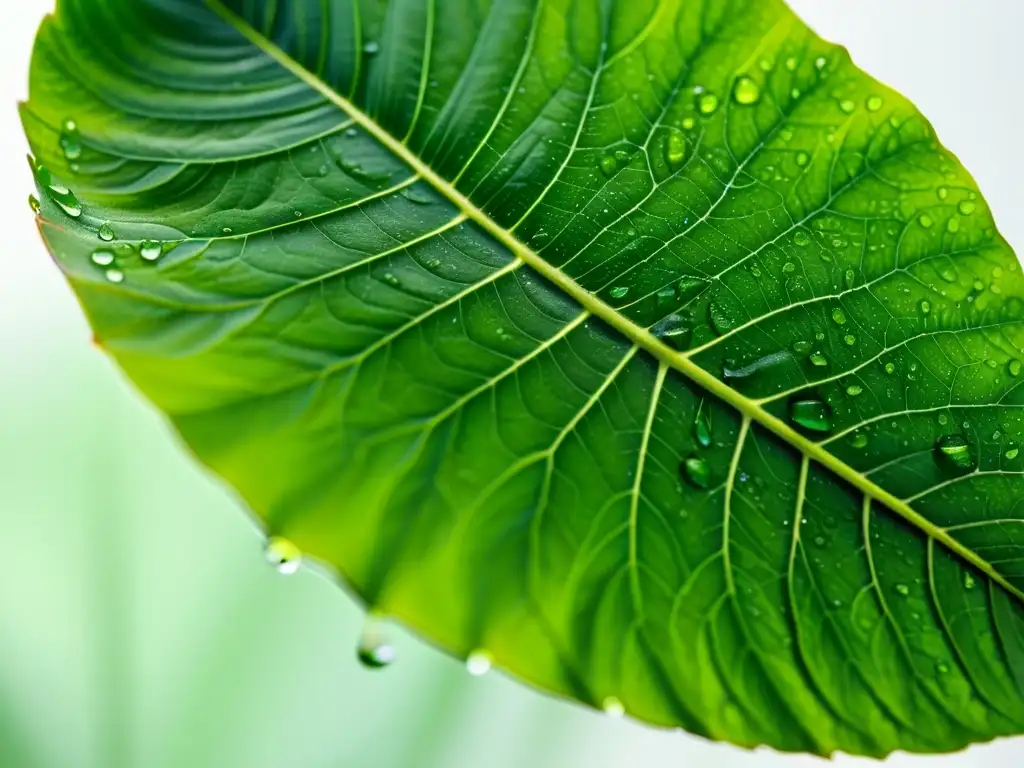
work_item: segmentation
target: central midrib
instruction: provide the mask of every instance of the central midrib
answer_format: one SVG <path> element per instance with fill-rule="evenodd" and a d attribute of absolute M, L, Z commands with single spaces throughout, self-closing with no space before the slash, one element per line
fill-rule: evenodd
<path fill-rule="evenodd" d="M 661 362 L 673 368 L 750 419 L 767 429 L 873 499 L 879 502 L 986 574 L 1024 603 L 1024 592 L 1007 581 L 990 563 L 917 512 L 907 503 L 885 490 L 771 413 L 733 389 L 643 328 L 624 316 L 549 263 L 496 222 L 416 155 L 350 101 L 336 92 L 217 0 L 205 0 L 208 6 L 251 42 L 287 70 L 332 102 L 462 211 L 465 216 L 475 222 L 529 266 L 572 298 L 593 315 L 615 329 Z"/>

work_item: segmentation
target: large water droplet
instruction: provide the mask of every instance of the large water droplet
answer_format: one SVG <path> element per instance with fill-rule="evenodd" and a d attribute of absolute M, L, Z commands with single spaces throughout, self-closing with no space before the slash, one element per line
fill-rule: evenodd
<path fill-rule="evenodd" d="M 733 98 L 738 104 L 745 105 L 753 105 L 759 101 L 761 94 L 759 85 L 751 78 L 747 76 L 741 76 L 735 82 L 733 90 Z"/>
<path fill-rule="evenodd" d="M 91 256 L 91 261 L 98 266 L 106 267 L 112 265 L 115 260 L 115 255 L 113 251 L 106 249 L 100 249 L 93 252 Z"/>
<path fill-rule="evenodd" d="M 602 157 L 599 164 L 602 172 L 606 177 L 612 177 L 615 173 L 617 169 L 617 161 L 613 155 L 609 154 Z"/>
<path fill-rule="evenodd" d="M 357 660 L 367 669 L 381 669 L 387 667 L 396 660 L 396 654 L 394 647 L 389 641 L 383 623 L 371 616 L 367 620 L 357 648 Z"/>
<path fill-rule="evenodd" d="M 1008 371 L 1010 375 L 1015 378 L 1020 376 L 1022 368 L 1022 362 L 1018 359 L 1011 359 L 1008 364 Z"/>
<path fill-rule="evenodd" d="M 35 164 L 33 159 L 29 158 L 33 171 L 38 182 L 44 189 L 48 197 L 52 200 L 70 217 L 77 218 L 82 215 L 82 206 L 74 194 L 66 187 L 54 180 L 49 170 L 43 166 Z"/>
<path fill-rule="evenodd" d="M 604 699 L 602 703 L 602 710 L 609 716 L 615 718 L 621 718 L 625 713 L 625 708 L 621 700 L 613 696 L 609 696 Z"/>
<path fill-rule="evenodd" d="M 82 147 L 77 125 L 74 120 L 69 119 L 64 121 L 59 139 L 59 143 L 65 158 L 70 161 L 80 158 L 82 151 Z"/>
<path fill-rule="evenodd" d="M 713 327 L 720 335 L 728 332 L 738 324 L 738 319 L 732 306 L 722 301 L 715 300 L 710 303 L 709 308 L 709 315 Z"/>
<path fill-rule="evenodd" d="M 795 401 L 791 404 L 790 414 L 793 421 L 806 429 L 821 432 L 826 432 L 832 429 L 832 416 L 831 409 L 827 403 L 819 399 L 807 399 Z"/>
<path fill-rule="evenodd" d="M 124 272 L 118 269 L 111 268 L 105 272 L 105 276 L 108 282 L 116 284 L 119 284 L 123 282 L 125 278 Z"/>
<path fill-rule="evenodd" d="M 832 312 L 832 317 L 835 322 L 840 325 L 844 324 L 848 321 L 844 312 L 841 308 L 835 308 Z"/>
<path fill-rule="evenodd" d="M 288 575 L 293 574 L 298 570 L 301 564 L 302 554 L 300 549 L 290 541 L 282 537 L 274 536 L 267 541 L 264 558 L 282 574 Z"/>
<path fill-rule="evenodd" d="M 764 371 L 792 359 L 791 354 L 788 350 L 781 350 L 762 357 L 744 366 L 737 366 L 727 361 L 723 368 L 723 378 L 745 378 Z"/>
<path fill-rule="evenodd" d="M 812 364 L 816 367 L 824 367 L 828 366 L 828 359 L 821 351 L 815 351 L 810 354 L 809 359 Z"/>
<path fill-rule="evenodd" d="M 432 203 L 433 199 L 423 190 L 415 186 L 403 188 L 400 192 L 402 197 L 417 205 L 427 205 Z M 381 179 L 375 179 L 379 181 Z"/>
<path fill-rule="evenodd" d="M 681 470 L 688 481 L 694 486 L 701 489 L 708 489 L 710 482 L 710 471 L 707 461 L 698 456 L 690 456 L 683 461 L 681 465 Z"/>
<path fill-rule="evenodd" d="M 493 660 L 490 654 L 486 650 L 479 649 L 473 651 L 467 656 L 466 663 L 466 668 L 470 675 L 478 677 L 487 673 L 492 667 Z"/>
<path fill-rule="evenodd" d="M 962 435 L 955 434 L 941 437 L 936 444 L 937 459 L 960 470 L 969 470 L 974 468 L 975 462 L 969 443 Z"/>
<path fill-rule="evenodd" d="M 153 240 L 143 240 L 140 244 L 140 255 L 142 259 L 152 262 L 158 260 L 162 254 L 162 244 Z"/>
<path fill-rule="evenodd" d="M 969 200 L 962 200 L 958 205 L 958 210 L 960 214 L 965 215 L 969 215 L 973 213 L 976 209 L 976 204 Z"/>
<path fill-rule="evenodd" d="M 99 239 L 105 242 L 111 242 L 115 237 L 115 232 L 109 223 L 103 223 L 98 230 L 98 235 Z"/>
<path fill-rule="evenodd" d="M 672 348 L 678 350 L 686 348 L 689 344 L 692 333 L 692 320 L 680 314 L 671 314 L 662 319 L 651 328 L 651 333 Z"/>

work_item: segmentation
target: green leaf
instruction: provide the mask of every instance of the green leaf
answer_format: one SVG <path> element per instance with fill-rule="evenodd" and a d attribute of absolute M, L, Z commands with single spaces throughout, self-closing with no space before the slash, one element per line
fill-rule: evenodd
<path fill-rule="evenodd" d="M 967 173 L 907 100 L 868 77 L 774 0 L 490 0 L 279 0 L 66 0 L 38 33 L 23 119 L 35 156 L 42 236 L 77 293 L 101 344 L 173 423 L 196 456 L 234 487 L 270 532 L 334 567 L 372 609 L 393 615 L 457 656 L 485 650 L 498 666 L 547 691 L 714 739 L 822 754 L 948 751 L 1024 728 L 1024 378 L 1024 274 Z"/>

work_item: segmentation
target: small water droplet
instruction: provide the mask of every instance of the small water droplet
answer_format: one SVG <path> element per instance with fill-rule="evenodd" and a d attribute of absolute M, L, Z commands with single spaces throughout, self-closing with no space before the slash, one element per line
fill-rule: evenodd
<path fill-rule="evenodd" d="M 108 269 L 105 274 L 107 281 L 111 283 L 118 284 L 122 283 L 125 278 L 123 271 L 116 269 Z"/>
<path fill-rule="evenodd" d="M 98 235 L 99 239 L 105 242 L 111 242 L 115 237 L 115 232 L 109 223 L 103 223 L 98 230 Z"/>
<path fill-rule="evenodd" d="M 706 448 L 710 447 L 712 443 L 712 430 L 709 410 L 706 406 L 705 400 L 702 399 L 695 416 L 694 425 L 694 436 L 700 446 Z"/>
<path fill-rule="evenodd" d="M 815 351 L 810 354 L 809 359 L 812 364 L 816 367 L 824 367 L 828 366 L 828 359 L 821 351 Z"/>
<path fill-rule="evenodd" d="M 827 64 L 827 60 L 824 56 L 820 56 L 815 59 L 814 64 L 817 70 L 821 70 L 825 68 Z"/>
<path fill-rule="evenodd" d="M 838 103 L 840 109 L 843 113 L 848 114 L 852 113 L 856 108 L 855 102 L 849 99 L 841 99 Z"/>
<path fill-rule="evenodd" d="M 1019 449 L 1015 447 L 1009 449 L 1005 452 L 1005 456 L 1008 460 L 1012 460 L 1016 458 L 1019 454 Z"/>
<path fill-rule="evenodd" d="M 35 196 L 30 194 L 28 200 L 30 208 L 34 214 L 39 214 L 41 210 L 41 204 L 39 200 Z"/>
<path fill-rule="evenodd" d="M 670 169 L 674 171 L 679 169 L 682 165 L 686 158 L 686 143 L 683 134 L 677 131 L 673 131 L 669 133 L 666 143 L 666 158 Z"/>
<path fill-rule="evenodd" d="M 950 218 L 947 222 L 947 231 L 950 233 L 954 233 L 958 232 L 960 228 L 960 224 L 959 219 L 954 217 L 955 218 Z"/>
<path fill-rule="evenodd" d="M 719 99 L 715 94 L 708 92 L 704 92 L 698 98 L 697 105 L 700 113 L 706 116 L 712 115 L 717 109 L 719 105 Z"/>
<path fill-rule="evenodd" d="M 806 232 L 802 230 L 798 230 L 794 235 L 793 239 L 795 244 L 799 246 L 805 246 L 809 244 L 810 240 L 809 236 Z M 787 265 L 792 263 L 790 261 Z"/>
<path fill-rule="evenodd" d="M 926 214 L 921 214 L 918 219 L 919 224 L 924 228 L 931 228 L 935 222 L 930 215 Z"/>
<path fill-rule="evenodd" d="M 477 677 L 485 675 L 492 667 L 493 660 L 490 654 L 484 650 L 479 649 L 473 651 L 467 656 L 466 663 L 466 668 L 470 675 Z"/>
<path fill-rule="evenodd" d="M 936 190 L 937 197 L 941 200 L 945 200 L 948 195 L 948 190 L 944 185 Z"/>
<path fill-rule="evenodd" d="M 363 47 L 363 51 L 368 55 L 374 55 L 378 53 L 380 49 L 379 43 L 371 40 L 366 42 Z"/>
<path fill-rule="evenodd" d="M 59 143 L 64 155 L 65 159 L 70 161 L 80 158 L 83 150 L 77 125 L 74 120 L 69 119 L 64 121 L 59 139 Z"/>
<path fill-rule="evenodd" d="M 832 429 L 832 415 L 830 407 L 823 401 L 819 399 L 806 399 L 795 401 L 791 404 L 790 411 L 791 418 L 794 422 L 808 430 L 822 432 L 826 432 Z"/>
<path fill-rule="evenodd" d="M 785 66 L 787 70 L 791 72 L 796 70 L 798 63 L 797 59 L 794 57 L 788 57 L 785 61 Z"/>
<path fill-rule="evenodd" d="M 976 209 L 976 204 L 969 200 L 962 200 L 958 205 L 958 210 L 960 214 L 965 215 L 971 215 Z"/>
<path fill-rule="evenodd" d="M 605 176 L 610 178 L 614 175 L 617 169 L 617 162 L 614 156 L 609 154 L 602 157 L 600 161 L 600 169 Z"/>
<path fill-rule="evenodd" d="M 876 112 L 881 109 L 883 102 L 882 98 L 876 95 L 868 98 L 866 102 L 866 108 L 871 112 Z"/>
<path fill-rule="evenodd" d="M 747 76 L 741 76 L 735 82 L 733 90 L 733 98 L 738 104 L 745 105 L 751 105 L 755 104 L 760 100 L 761 92 L 759 85 L 751 78 Z"/>
<path fill-rule="evenodd" d="M 844 337 L 844 343 L 848 346 L 852 346 L 856 344 L 856 336 L 852 334 L 846 334 Z"/>
<path fill-rule="evenodd" d="M 294 574 L 300 568 L 302 557 L 301 550 L 289 540 L 281 537 L 273 536 L 267 542 L 265 549 L 265 557 L 268 563 L 275 567 L 279 573 L 286 575 Z"/>
<path fill-rule="evenodd" d="M 621 700 L 614 696 L 607 696 L 602 703 L 602 709 L 607 715 L 613 718 L 621 718 L 625 713 L 625 708 Z"/>
<path fill-rule="evenodd" d="M 701 489 L 708 489 L 710 482 L 710 470 L 707 462 L 701 457 L 695 455 L 685 459 L 682 463 L 681 468 L 686 479 L 694 486 Z"/>
<path fill-rule="evenodd" d="M 805 167 L 809 162 L 809 155 L 805 152 L 799 152 L 796 156 L 796 162 L 799 167 Z"/>
<path fill-rule="evenodd" d="M 931 303 L 927 300 L 920 300 L 918 307 L 921 313 L 925 315 L 929 314 L 931 310 Z"/>
<path fill-rule="evenodd" d="M 937 441 L 936 446 L 937 458 L 958 469 L 973 469 L 975 461 L 972 455 L 968 441 L 961 435 L 956 434 L 944 436 Z"/>
<path fill-rule="evenodd" d="M 895 591 L 902 596 L 908 596 L 910 592 L 909 587 L 904 584 L 896 584 L 895 587 Z"/>
<path fill-rule="evenodd" d="M 946 662 L 940 661 L 936 665 L 936 669 L 939 674 L 947 674 L 950 669 L 949 665 Z"/>
<path fill-rule="evenodd" d="M 812 349 L 812 345 L 809 341 L 800 340 L 792 343 L 792 350 L 797 354 L 802 355 L 806 355 L 810 353 Z"/>
<path fill-rule="evenodd" d="M 152 262 L 158 260 L 161 256 L 163 251 L 161 243 L 153 240 L 143 240 L 140 244 L 140 248 L 139 252 L 142 259 Z"/>
<path fill-rule="evenodd" d="M 417 205 L 426 205 L 431 204 L 433 200 L 430 195 L 423 190 L 415 186 L 403 188 L 400 192 L 403 198 Z"/>
<path fill-rule="evenodd" d="M 852 447 L 859 449 L 865 448 L 869 443 L 869 436 L 865 433 L 861 432 L 854 436 L 851 442 Z"/>
<path fill-rule="evenodd" d="M 968 572 L 964 572 L 964 587 L 969 590 L 974 588 L 976 582 L 972 574 Z"/>
<path fill-rule="evenodd" d="M 951 268 L 947 268 L 942 271 L 940 275 L 944 281 L 952 283 L 956 281 L 957 277 L 957 273 L 955 269 Z"/>
<path fill-rule="evenodd" d="M 692 321 L 683 315 L 677 314 L 670 314 L 654 325 L 651 329 L 652 334 L 674 349 L 679 350 L 688 346 L 692 333 Z"/>
<path fill-rule="evenodd" d="M 884 365 L 884 369 L 886 373 L 892 375 L 895 371 L 895 366 L 893 362 L 889 362 Z"/>
<path fill-rule="evenodd" d="M 731 330 L 737 323 L 737 319 L 734 314 L 731 307 L 721 302 L 716 301 L 712 301 L 709 306 L 709 314 L 712 325 L 719 334 L 724 334 Z"/>
<path fill-rule="evenodd" d="M 1008 371 L 1010 376 L 1015 378 L 1020 376 L 1022 368 L 1022 362 L 1018 359 L 1011 359 L 1008 364 Z"/>
<path fill-rule="evenodd" d="M 848 395 L 856 397 L 863 393 L 863 387 L 856 384 L 852 384 L 846 387 L 846 391 Z"/>
<path fill-rule="evenodd" d="M 841 308 L 835 308 L 832 312 L 832 318 L 837 324 L 842 325 L 846 323 L 847 319 L 844 312 Z"/>
<path fill-rule="evenodd" d="M 115 260 L 115 255 L 112 250 L 100 249 L 93 252 L 91 256 L 91 261 L 96 265 L 104 267 L 112 265 Z"/>
<path fill-rule="evenodd" d="M 621 299 L 626 297 L 629 292 L 629 288 L 626 286 L 618 286 L 612 288 L 609 293 L 610 297 L 614 299 Z"/>

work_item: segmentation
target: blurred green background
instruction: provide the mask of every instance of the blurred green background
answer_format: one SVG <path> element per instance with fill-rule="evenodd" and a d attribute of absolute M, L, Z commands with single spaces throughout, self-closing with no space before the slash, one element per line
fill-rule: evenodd
<path fill-rule="evenodd" d="M 0 768 L 611 768 L 621 766 L 815 766 L 823 761 L 741 750 L 615 720 L 537 694 L 496 673 L 474 679 L 462 666 L 407 635 L 395 633 L 399 660 L 385 671 L 366 671 L 354 658 L 363 612 L 329 575 L 307 567 L 285 578 L 264 563 L 260 532 L 228 491 L 194 465 L 156 413 L 140 400 L 90 340 L 74 299 L 39 242 L 25 198 L 31 188 L 14 102 L 23 97 L 32 34 L 53 0 L 21 0 L 4 11 L 0 50 L 3 66 L 3 178 L 0 220 L 0 527 Z M 1024 246 L 1024 222 L 1018 213 L 1024 158 L 1016 149 L 1022 113 L 1018 75 L 1023 57 L 1014 38 L 1024 19 L 1019 1 L 801 0 L 792 4 L 825 35 L 848 44 L 860 64 L 913 97 L 975 174 L 1010 240 Z M 935 760 L 896 755 L 892 766 L 1024 766 L 1024 740 L 999 742 Z"/>

